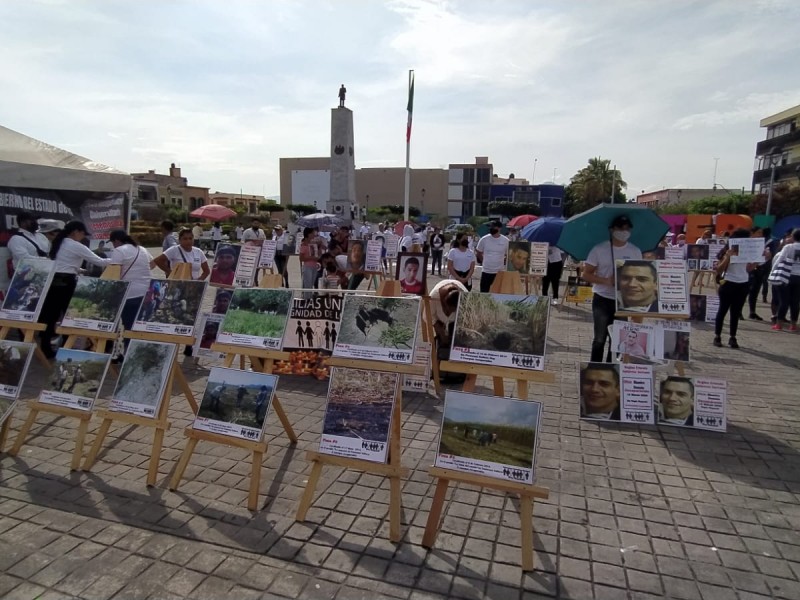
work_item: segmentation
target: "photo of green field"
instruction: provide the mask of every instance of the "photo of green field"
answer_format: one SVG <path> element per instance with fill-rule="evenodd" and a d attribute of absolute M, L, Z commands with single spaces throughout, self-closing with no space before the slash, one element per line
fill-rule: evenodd
<path fill-rule="evenodd" d="M 446 396 L 442 428 L 440 437 L 439 454 L 448 454 L 465 458 L 530 469 L 533 465 L 541 407 L 541 403 L 507 398 L 485 396 L 448 390 Z"/>
<path fill-rule="evenodd" d="M 124 302 L 128 286 L 128 282 L 116 280 L 107 280 L 94 277 L 80 276 L 77 281 L 76 289 L 71 299 L 65 315 L 65 319 L 87 319 L 112 323 L 116 321 Z"/>
<path fill-rule="evenodd" d="M 247 335 L 257 337 L 282 339 L 285 330 L 292 301 L 292 291 L 285 289 L 235 289 L 229 307 L 220 329 L 222 333 Z"/>
<path fill-rule="evenodd" d="M 453 339 L 453 347 L 540 356 L 544 357 L 549 305 L 548 298 L 530 295 L 515 295 L 480 293 L 474 293 L 462 294 L 459 303 Z"/>

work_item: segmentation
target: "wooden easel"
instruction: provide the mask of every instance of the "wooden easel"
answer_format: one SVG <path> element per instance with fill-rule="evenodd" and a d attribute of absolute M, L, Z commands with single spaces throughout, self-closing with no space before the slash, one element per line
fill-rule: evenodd
<path fill-rule="evenodd" d="M 50 362 L 36 343 L 34 335 L 38 332 L 43 332 L 46 328 L 46 324 L 35 322 L 27 322 L 8 319 L 0 319 L 0 340 L 6 340 L 12 329 L 20 330 L 23 335 L 23 343 L 34 343 L 34 353 L 37 358 L 44 367 L 49 368 Z"/>
<path fill-rule="evenodd" d="M 258 500 L 263 459 L 269 445 L 263 438 L 259 441 L 252 441 L 200 430 L 188 426 L 184 431 L 187 442 L 169 485 L 170 491 L 176 491 L 179 486 L 198 441 L 206 441 L 241 448 L 251 452 L 251 478 L 247 505 L 249 510 L 254 511 L 258 510 Z M 230 367 L 238 353 L 243 364 L 245 355 L 249 357 L 254 368 L 258 368 L 264 373 L 273 373 L 275 360 L 290 360 L 290 353 L 281 351 L 246 347 L 229 344 L 214 343 L 211 347 L 212 351 L 225 353 L 224 366 Z M 278 417 L 291 444 L 297 444 L 297 437 L 288 419 L 276 392 L 273 392 L 271 406 Z M 280 274 L 264 274 L 258 286 L 262 288 L 276 289 L 281 287 L 282 279 Z M 195 409 L 195 415 L 199 410 Z"/>
<path fill-rule="evenodd" d="M 0 427 L 0 453 L 2 453 L 8 436 L 12 414 L 10 413 Z"/>
<path fill-rule="evenodd" d="M 314 451 L 307 452 L 307 458 L 312 464 L 312 469 L 298 507 L 295 520 L 299 522 L 305 521 L 307 513 L 313 501 L 315 491 L 324 466 L 329 465 L 347 468 L 389 477 L 390 483 L 390 506 L 389 510 L 390 524 L 389 539 L 394 542 L 399 542 L 401 538 L 400 526 L 401 522 L 402 501 L 401 490 L 402 479 L 408 475 L 409 470 L 401 466 L 402 386 L 398 383 L 392 418 L 392 422 L 388 438 L 388 462 L 384 464 L 358 459 L 333 456 Z M 419 366 L 394 364 L 377 361 L 337 358 L 331 358 L 328 363 L 332 367 L 338 367 L 381 371 L 412 375 L 424 375 L 424 369 Z M 386 297 L 401 297 L 400 282 L 396 280 L 385 280 L 376 295 Z"/>
<path fill-rule="evenodd" d="M 431 467 L 428 472 L 432 477 L 437 478 L 437 484 L 422 541 L 422 546 L 430 550 L 435 543 L 441 523 L 441 517 L 446 495 L 450 482 L 462 483 L 519 495 L 520 503 L 521 552 L 522 556 L 521 564 L 523 572 L 534 570 L 533 542 L 533 526 L 532 519 L 534 498 L 547 499 L 549 495 L 549 489 L 533 485 L 514 482 L 437 467 Z"/>
<path fill-rule="evenodd" d="M 115 341 L 120 335 L 117 330 L 105 332 L 94 330 L 88 330 L 76 327 L 67 327 L 59 326 L 55 329 L 58 334 L 67 336 L 62 348 L 73 349 L 79 337 L 83 337 L 87 338 L 93 346 L 93 351 L 101 353 L 105 352 L 107 343 Z M 106 280 L 119 280 L 121 277 L 121 265 L 115 264 L 105 268 L 100 278 Z"/>
<path fill-rule="evenodd" d="M 113 421 L 140 426 L 155 428 L 151 453 L 146 482 L 148 486 L 155 486 L 165 432 L 171 427 L 168 417 L 169 406 L 172 394 L 173 383 L 177 380 L 194 413 L 197 414 L 197 403 L 181 369 L 177 349 L 169 372 L 158 414 L 153 418 L 105 409 L 99 412 L 102 421 L 92 446 L 82 467 L 83 471 L 90 471 L 95 462 Z M 194 337 L 134 331 L 123 332 L 123 338 L 177 344 L 193 344 Z M 180 263 L 171 271 L 169 280 L 191 279 L 191 266 L 187 263 Z"/>

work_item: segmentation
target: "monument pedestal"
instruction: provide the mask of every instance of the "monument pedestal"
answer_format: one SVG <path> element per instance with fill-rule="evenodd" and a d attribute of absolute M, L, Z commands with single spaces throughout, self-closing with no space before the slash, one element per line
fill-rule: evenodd
<path fill-rule="evenodd" d="M 356 205 L 355 174 L 354 147 L 353 114 L 350 109 L 341 106 L 331 110 L 330 186 L 330 195 L 326 208 L 326 212 L 337 216 L 348 224 L 352 223 L 351 208 Z"/>

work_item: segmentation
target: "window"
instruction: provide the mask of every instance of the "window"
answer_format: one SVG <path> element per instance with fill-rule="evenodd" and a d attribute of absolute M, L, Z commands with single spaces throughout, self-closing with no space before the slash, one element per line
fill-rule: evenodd
<path fill-rule="evenodd" d="M 561 198 L 552 198 L 551 197 L 550 202 L 551 207 L 559 207 L 563 204 Z"/>
<path fill-rule="evenodd" d="M 767 139 L 771 139 L 791 132 L 792 128 L 792 124 L 790 121 L 786 123 L 782 123 L 769 128 L 767 134 Z"/>
<path fill-rule="evenodd" d="M 161 204 L 164 205 L 166 203 L 165 199 L 166 198 L 162 196 L 160 199 Z"/>

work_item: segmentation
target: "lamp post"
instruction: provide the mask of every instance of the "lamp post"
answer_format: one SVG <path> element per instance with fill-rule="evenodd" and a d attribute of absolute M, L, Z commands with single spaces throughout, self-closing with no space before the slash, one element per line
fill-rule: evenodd
<path fill-rule="evenodd" d="M 535 175 L 538 158 L 534 158 L 533 172 L 531 182 L 532 185 L 535 185 Z"/>
<path fill-rule="evenodd" d="M 780 159 L 775 153 L 778 148 L 773 148 L 770 152 L 770 156 L 769 160 L 771 168 L 770 180 L 765 214 L 769 216 L 771 208 L 775 175 L 775 170 L 777 166 Z"/>
<path fill-rule="evenodd" d="M 420 194 L 421 192 L 421 216 L 424 217 L 425 213 L 424 205 L 424 201 L 426 192 L 426 188 L 422 188 Z"/>

